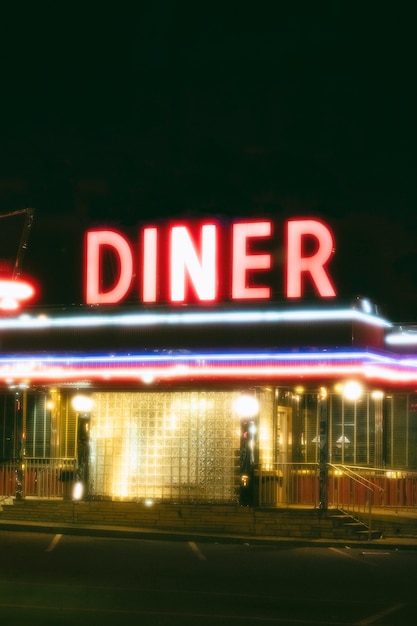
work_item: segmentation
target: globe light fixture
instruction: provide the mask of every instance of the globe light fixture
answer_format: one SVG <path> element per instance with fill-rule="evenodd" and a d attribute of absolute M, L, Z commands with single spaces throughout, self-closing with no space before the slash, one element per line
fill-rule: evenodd
<path fill-rule="evenodd" d="M 235 410 L 239 418 L 244 419 L 249 419 L 255 417 L 259 412 L 259 403 L 256 397 L 248 394 L 245 394 L 238 397 L 235 402 L 234 405 Z"/>
<path fill-rule="evenodd" d="M 82 414 L 91 412 L 93 405 L 93 401 L 89 396 L 81 395 L 75 395 L 72 400 L 72 406 L 76 412 Z"/>
<path fill-rule="evenodd" d="M 344 385 L 343 392 L 345 399 L 349 400 L 354 401 L 358 400 L 361 396 L 363 392 L 362 386 L 356 381 L 349 381 Z"/>

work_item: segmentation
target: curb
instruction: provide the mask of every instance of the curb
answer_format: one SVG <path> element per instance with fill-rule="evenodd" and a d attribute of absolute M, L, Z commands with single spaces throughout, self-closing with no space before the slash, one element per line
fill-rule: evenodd
<path fill-rule="evenodd" d="M 417 550 L 417 538 L 383 538 L 366 541 L 362 540 L 341 540 L 262 536 L 241 535 L 177 531 L 173 529 L 161 530 L 108 526 L 80 526 L 76 525 L 42 522 L 32 522 L 4 521 L 0 520 L 0 531 L 31 532 L 108 538 L 171 541 L 194 541 L 204 543 L 241 543 L 251 545 L 267 545 L 279 547 L 309 547 L 326 548 L 335 547 L 364 549 L 407 550 Z"/>

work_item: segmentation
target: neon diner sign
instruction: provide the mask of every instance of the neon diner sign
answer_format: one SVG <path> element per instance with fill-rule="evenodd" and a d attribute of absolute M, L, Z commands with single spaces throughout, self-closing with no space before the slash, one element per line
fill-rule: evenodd
<path fill-rule="evenodd" d="M 161 226 L 146 226 L 140 229 L 136 244 L 123 233 L 110 229 L 88 230 L 85 237 L 84 284 L 86 304 L 119 304 L 135 291 L 139 300 L 144 303 L 166 302 L 179 304 L 189 302 L 214 303 L 223 299 L 238 301 L 269 300 L 278 289 L 288 299 L 300 299 L 311 287 L 320 298 L 334 298 L 336 292 L 328 270 L 328 265 L 334 253 L 334 236 L 328 225 L 318 219 L 302 218 L 286 220 L 281 238 L 285 255 L 279 255 L 280 238 L 274 231 L 274 223 L 269 219 L 238 221 L 226 226 L 212 221 L 168 224 Z M 108 267 L 113 268 L 109 275 Z"/>

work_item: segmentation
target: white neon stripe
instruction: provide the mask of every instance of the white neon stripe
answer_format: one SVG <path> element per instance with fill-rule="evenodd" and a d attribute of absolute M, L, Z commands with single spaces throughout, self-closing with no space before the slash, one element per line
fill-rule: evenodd
<path fill-rule="evenodd" d="M 388 345 L 414 346 L 417 345 L 417 331 L 411 334 L 403 333 L 393 333 L 386 336 L 385 340 Z"/>
<path fill-rule="evenodd" d="M 104 315 L 90 314 L 56 317 L 49 317 L 42 315 L 35 317 L 24 315 L 17 318 L 10 318 L 0 319 L 0 329 L 34 329 L 121 326 L 135 326 L 142 327 L 158 325 L 226 324 L 247 323 L 264 323 L 284 322 L 289 323 L 296 322 L 361 321 L 378 327 L 391 328 L 392 324 L 385 319 L 354 309 L 307 310 L 261 311 L 205 311 L 183 312 L 165 312 Z"/>

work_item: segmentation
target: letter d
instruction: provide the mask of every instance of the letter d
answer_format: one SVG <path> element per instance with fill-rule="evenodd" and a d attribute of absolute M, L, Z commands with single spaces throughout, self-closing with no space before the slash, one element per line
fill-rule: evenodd
<path fill-rule="evenodd" d="M 127 294 L 131 286 L 133 270 L 133 255 L 129 242 L 120 233 L 110 230 L 87 231 L 85 242 L 85 300 L 87 304 L 115 304 L 121 301 Z M 113 254 L 116 254 L 119 262 L 119 275 L 115 283 L 106 292 L 102 288 L 102 253 L 105 247 L 110 248 Z"/>

